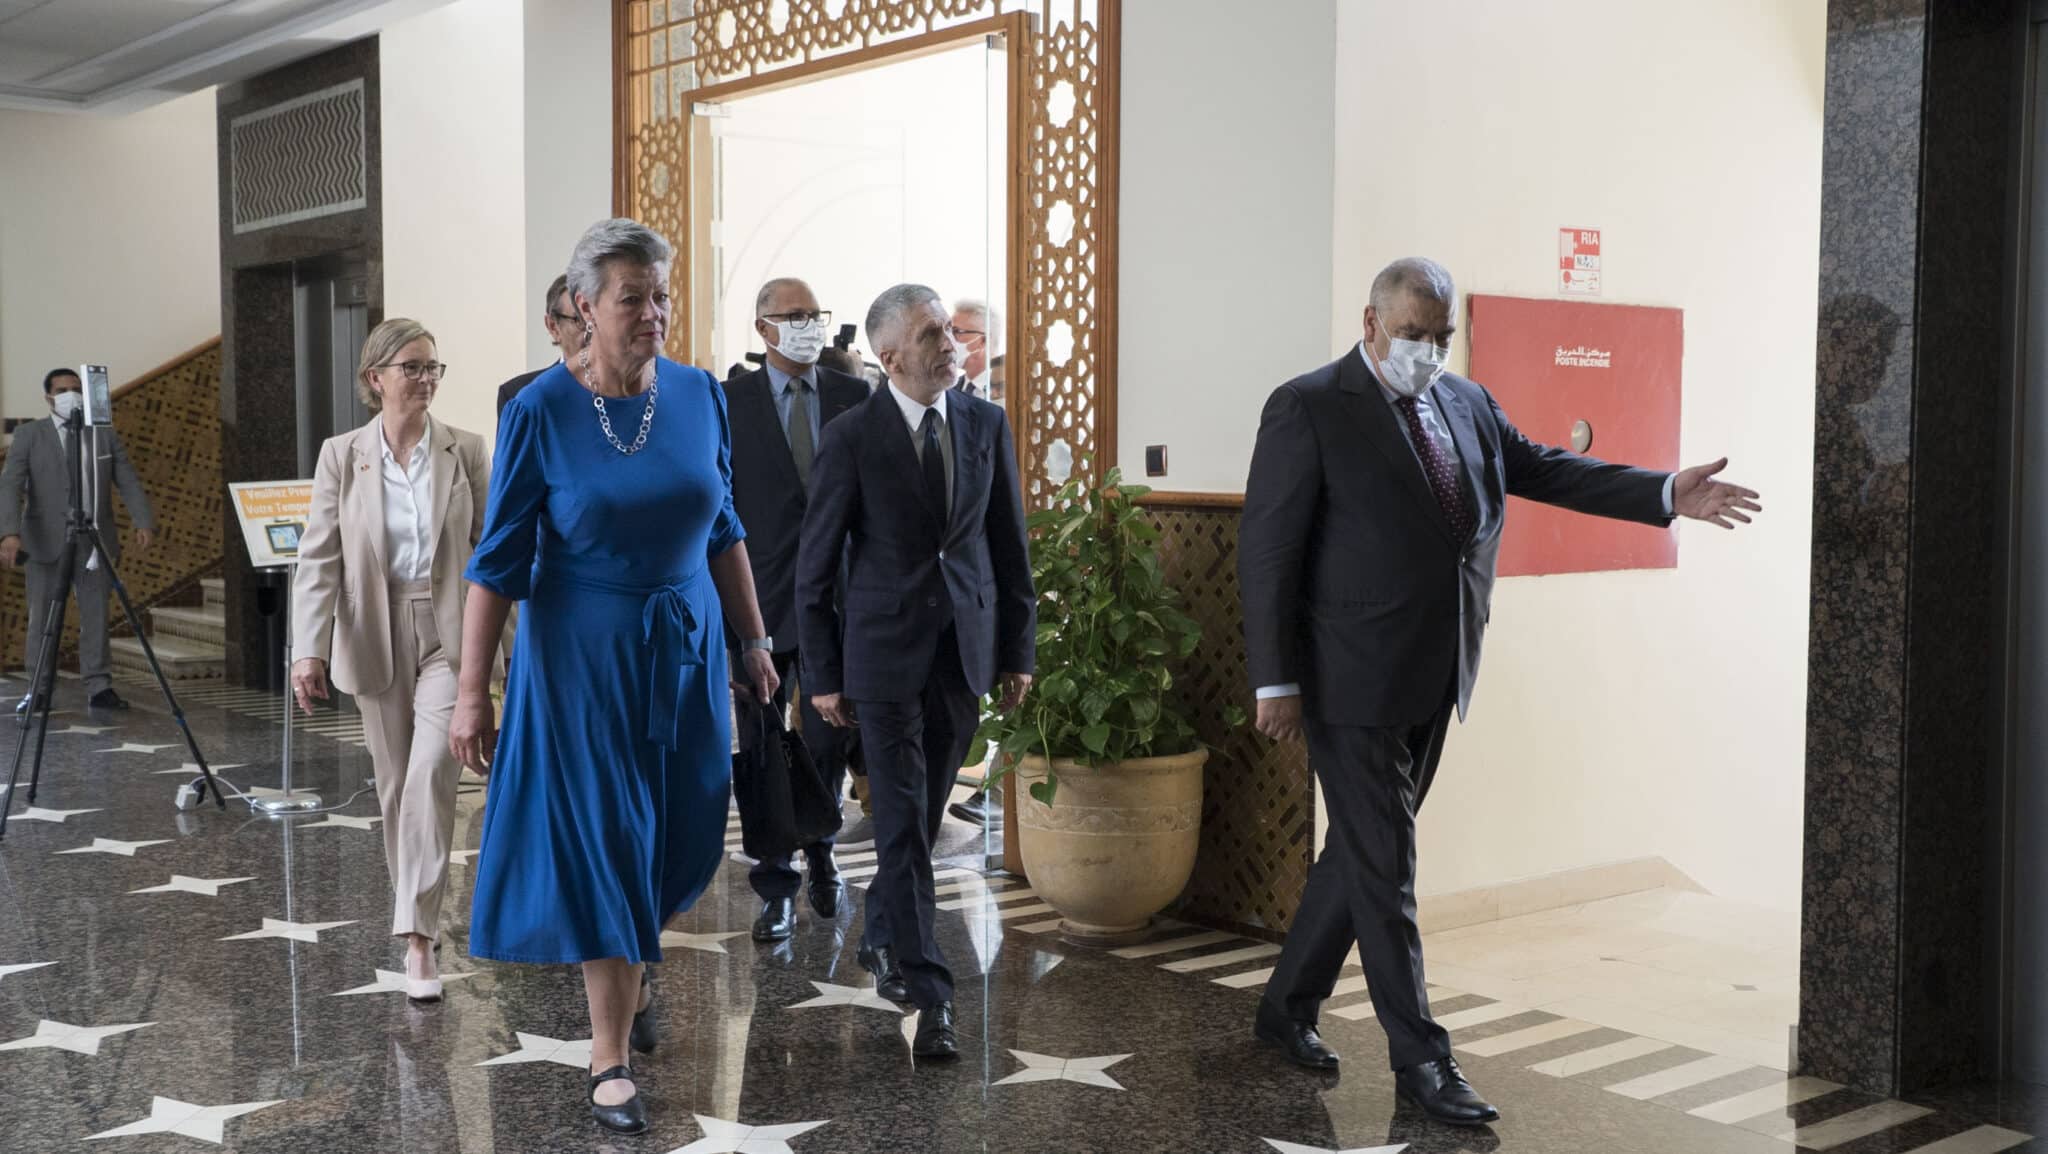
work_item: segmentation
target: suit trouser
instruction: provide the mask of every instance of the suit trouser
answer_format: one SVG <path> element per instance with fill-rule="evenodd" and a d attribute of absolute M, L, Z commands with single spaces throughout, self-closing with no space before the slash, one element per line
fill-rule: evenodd
<path fill-rule="evenodd" d="M 457 681 L 439 637 L 429 582 L 391 583 L 392 682 L 385 691 L 355 697 L 363 718 L 374 769 L 388 868 L 394 891 L 393 934 L 437 935 L 446 883 L 460 769 L 449 754 L 447 737 Z"/>
<path fill-rule="evenodd" d="M 1325 847 L 1310 871 L 1303 896 L 1264 996 L 1292 1019 L 1314 1024 L 1321 1003 L 1330 996 L 1355 940 L 1376 1014 L 1389 1039 L 1390 1064 L 1395 1070 L 1450 1055 L 1449 1035 L 1430 1017 L 1416 909 L 1415 818 L 1437 769 L 1453 705 L 1447 703 L 1430 722 L 1415 726 L 1375 728 L 1330 725 L 1310 718 L 1304 720 L 1311 766 L 1321 786 L 1329 823 Z"/>
<path fill-rule="evenodd" d="M 824 720 L 804 695 L 791 689 L 799 663 L 799 651 L 792 650 L 772 655 L 780 685 L 769 707 L 781 714 L 793 696 L 799 703 L 800 730 L 805 743 L 823 774 L 835 800 L 843 795 L 845 784 L 844 736 Z M 750 885 L 764 901 L 795 897 L 802 877 L 794 865 L 794 853 L 762 860 L 749 869 Z M 830 835 L 802 848 L 810 863 L 813 884 L 837 874 L 831 858 L 837 835 Z M 751 703 L 741 703 L 740 724 L 752 724 Z"/>
<path fill-rule="evenodd" d="M 978 722 L 978 699 L 966 682 L 954 629 L 948 626 L 939 638 L 934 666 L 919 698 L 900 702 L 856 701 L 855 708 L 872 805 L 878 868 L 867 889 L 864 943 L 892 948 L 914 1004 L 926 1008 L 953 998 L 953 980 L 936 939 L 932 852 L 956 778 Z"/>
<path fill-rule="evenodd" d="M 86 568 L 92 547 L 84 542 L 77 544 L 73 594 L 78 606 L 80 631 L 79 670 L 88 697 L 111 687 L 111 665 L 108 629 L 110 588 L 105 561 L 91 569 Z M 57 590 L 61 566 L 58 560 L 28 562 L 25 575 L 28 606 L 28 648 L 25 664 L 32 668 L 39 654 L 48 603 Z"/>

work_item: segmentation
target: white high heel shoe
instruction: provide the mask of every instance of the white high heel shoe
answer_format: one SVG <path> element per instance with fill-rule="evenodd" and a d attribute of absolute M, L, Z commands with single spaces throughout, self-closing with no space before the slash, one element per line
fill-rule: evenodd
<path fill-rule="evenodd" d="M 417 1003 L 432 1003 L 441 1001 L 443 994 L 442 983 L 438 975 L 422 978 L 412 977 L 412 969 L 411 952 L 408 948 L 406 987 L 407 999 Z M 435 961 L 431 949 L 427 955 L 427 964 L 432 965 Z"/>

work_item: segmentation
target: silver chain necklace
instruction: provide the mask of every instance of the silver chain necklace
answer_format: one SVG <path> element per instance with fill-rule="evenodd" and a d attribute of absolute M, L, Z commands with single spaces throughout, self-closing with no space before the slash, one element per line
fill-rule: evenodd
<path fill-rule="evenodd" d="M 627 456 L 635 455 L 645 447 L 658 399 L 658 383 L 650 382 L 647 391 L 647 401 L 636 438 L 629 446 L 616 436 L 605 405 L 605 399 L 597 390 L 595 373 L 591 371 L 589 354 L 587 346 L 582 355 L 582 366 L 589 378 L 584 386 L 590 391 L 602 432 L 613 448 Z"/>

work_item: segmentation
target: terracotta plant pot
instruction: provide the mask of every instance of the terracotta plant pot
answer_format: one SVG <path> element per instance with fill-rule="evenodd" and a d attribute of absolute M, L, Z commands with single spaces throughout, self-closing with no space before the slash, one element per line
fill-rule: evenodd
<path fill-rule="evenodd" d="M 1018 765 L 1017 816 L 1025 871 L 1036 894 L 1062 914 L 1064 935 L 1080 942 L 1107 944 L 1142 933 L 1154 916 L 1182 893 L 1192 872 L 1199 843 L 1203 771 L 1209 751 L 1200 749 L 1186 754 L 1133 760 L 1091 768 L 1063 759 L 1050 764 L 1059 778 L 1054 802 L 1049 807 L 1030 796 L 1029 786 L 1046 778 L 1049 766 L 1043 757 L 1027 756 Z"/>

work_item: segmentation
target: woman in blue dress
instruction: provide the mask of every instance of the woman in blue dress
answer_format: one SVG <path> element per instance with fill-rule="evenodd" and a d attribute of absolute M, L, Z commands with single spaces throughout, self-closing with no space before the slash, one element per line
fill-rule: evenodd
<path fill-rule="evenodd" d="M 670 244 L 638 222 L 615 218 L 592 225 L 577 245 L 566 275 L 591 337 L 574 367 L 559 363 L 517 394 L 501 415 L 486 522 L 470 565 L 462 674 L 449 731 L 453 754 L 489 780 L 473 898 L 470 953 L 499 961 L 582 965 L 593 1033 L 588 1100 L 598 1123 L 632 1134 L 647 1127 L 627 1050 L 653 1048 L 644 963 L 659 960 L 661 927 L 702 893 L 722 858 L 730 780 L 727 660 L 720 616 L 742 642 L 748 689 L 766 703 L 777 682 L 730 493 L 730 444 L 722 389 L 707 373 L 659 357 L 668 325 Z M 487 678 L 511 604 L 525 601 L 508 674 L 502 730 L 494 733 Z"/>

